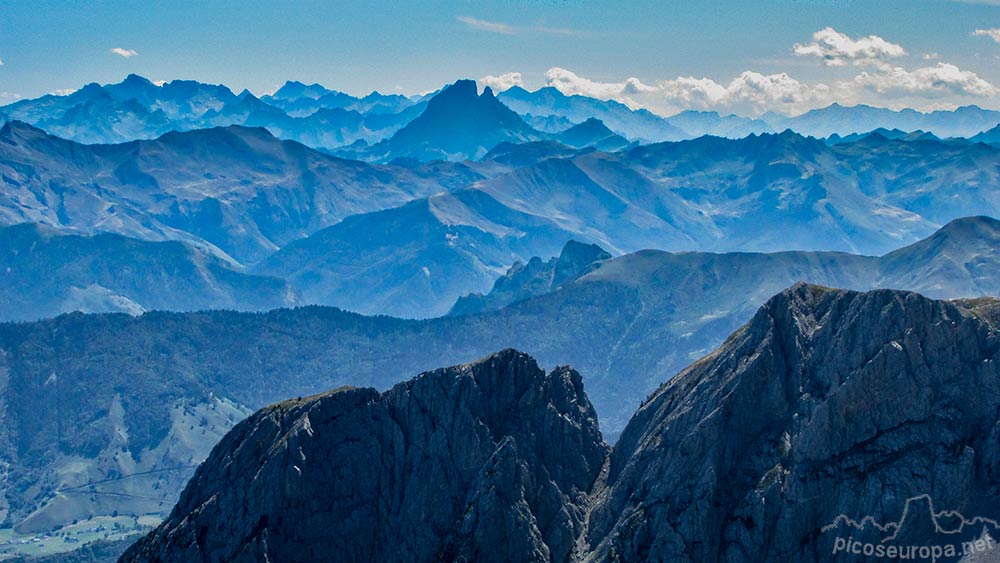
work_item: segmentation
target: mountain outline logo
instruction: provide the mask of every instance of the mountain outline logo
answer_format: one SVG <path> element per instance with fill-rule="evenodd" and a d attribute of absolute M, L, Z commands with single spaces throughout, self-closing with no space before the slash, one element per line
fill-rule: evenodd
<path fill-rule="evenodd" d="M 920 494 L 906 499 L 900 518 L 896 521 L 881 522 L 870 514 L 856 520 L 847 514 L 839 514 L 827 525 L 821 528 L 821 533 L 837 532 L 833 544 L 833 555 L 858 555 L 876 558 L 929 560 L 934 562 L 955 560 L 959 557 L 967 557 L 992 551 L 998 547 L 995 537 L 1000 537 L 1000 521 L 982 516 L 967 517 L 957 510 L 937 510 L 930 494 Z"/>

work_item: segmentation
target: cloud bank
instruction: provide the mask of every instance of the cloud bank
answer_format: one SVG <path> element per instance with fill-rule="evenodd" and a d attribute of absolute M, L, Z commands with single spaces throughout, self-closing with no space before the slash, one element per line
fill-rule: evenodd
<path fill-rule="evenodd" d="M 853 38 L 827 26 L 812 34 L 812 43 L 795 43 L 791 50 L 793 55 L 806 58 L 828 67 L 858 68 L 855 75 L 817 82 L 802 81 L 785 72 L 764 73 L 749 69 L 725 80 L 702 76 L 683 76 L 650 82 L 634 77 L 607 81 L 584 76 L 563 67 L 553 67 L 544 73 L 545 84 L 567 95 L 579 94 L 604 100 L 614 100 L 634 108 L 644 107 L 663 115 L 670 115 L 687 109 L 708 110 L 754 116 L 770 111 L 794 115 L 837 102 L 847 105 L 864 104 L 894 108 L 909 107 L 926 110 L 956 107 L 963 104 L 982 102 L 1000 97 L 1000 89 L 974 72 L 937 59 L 939 55 L 930 53 L 911 58 L 919 63 L 915 68 L 898 63 L 908 55 L 904 47 L 874 35 Z M 509 72 L 501 75 L 483 77 L 480 82 L 500 91 L 522 83 L 521 73 Z"/>
<path fill-rule="evenodd" d="M 489 75 L 479 78 L 477 82 L 482 86 L 488 86 L 496 92 L 501 92 L 509 89 L 515 86 L 524 86 L 521 73 L 517 72 L 508 72 L 500 75 Z"/>

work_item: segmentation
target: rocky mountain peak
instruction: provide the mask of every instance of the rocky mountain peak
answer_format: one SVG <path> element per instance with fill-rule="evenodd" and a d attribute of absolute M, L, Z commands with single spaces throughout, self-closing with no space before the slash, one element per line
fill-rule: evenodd
<path fill-rule="evenodd" d="M 823 531 L 841 515 L 859 521 L 867 515 L 883 523 L 897 519 L 908 498 L 927 495 L 939 506 L 996 518 L 995 501 L 982 495 L 989 487 L 980 472 L 1000 462 L 1000 453 L 991 443 L 996 430 L 1000 377 L 997 367 L 998 335 L 969 308 L 906 292 L 883 290 L 861 293 L 799 284 L 774 297 L 719 349 L 672 379 L 638 410 L 615 447 L 605 504 L 594 510 L 588 529 L 594 552 L 604 558 L 613 553 L 625 560 L 640 560 L 654 552 L 664 559 L 687 561 L 724 560 L 732 553 L 744 554 L 739 560 L 820 560 L 832 550 L 838 533 Z M 968 389 L 976 389 L 977 399 L 969 401 Z"/>
<path fill-rule="evenodd" d="M 126 553 L 122 561 L 192 560 L 200 553 L 212 560 L 316 561 L 335 553 L 344 560 L 397 560 L 566 561 L 584 520 L 583 506 L 608 453 L 597 428 L 597 419 L 576 372 L 563 366 L 545 374 L 528 355 L 507 349 L 474 363 L 425 373 L 382 394 L 370 389 L 344 389 L 269 406 L 234 428 L 197 472 L 170 518 Z"/>
<path fill-rule="evenodd" d="M 476 82 L 471 80 L 459 80 L 430 99 L 424 112 L 397 132 L 388 140 L 375 146 L 376 153 L 386 153 L 382 160 L 401 157 L 436 158 L 447 159 L 480 158 L 496 145 L 505 141 L 521 142 L 539 139 L 543 136 L 523 121 L 521 117 L 498 100 L 488 87 L 482 94 L 478 94 Z"/>
<path fill-rule="evenodd" d="M 525 300 L 554 291 L 563 285 L 578 279 L 596 268 L 599 262 L 611 258 L 611 254 L 598 245 L 569 240 L 564 246 L 559 256 L 543 261 L 539 257 L 534 257 L 526 263 L 517 262 L 500 278 L 496 281 L 488 294 L 471 294 L 459 298 L 449 313 L 451 315 L 465 315 L 495 310 L 507 305 Z"/>
<path fill-rule="evenodd" d="M 350 388 L 270 405 L 234 428 L 198 470 L 169 519 L 127 552 L 123 561 L 279 560 L 316 562 L 336 552 L 342 560 L 715 561 L 828 561 L 839 540 L 914 545 L 930 540 L 970 541 L 1000 520 L 992 476 L 1000 463 L 1000 368 L 1000 333 L 981 315 L 1000 306 L 1000 300 L 936 301 L 911 292 L 884 290 L 862 293 L 799 283 L 773 297 L 719 348 L 666 383 L 638 409 L 609 457 L 578 373 L 564 366 L 544 373 L 530 356 L 508 349 L 470 364 L 426 372 L 385 392 Z"/>

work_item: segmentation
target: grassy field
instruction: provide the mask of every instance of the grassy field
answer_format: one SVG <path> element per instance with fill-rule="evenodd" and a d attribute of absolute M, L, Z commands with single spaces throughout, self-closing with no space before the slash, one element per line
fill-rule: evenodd
<path fill-rule="evenodd" d="M 158 516 L 129 516 L 107 517 L 102 516 L 65 526 L 53 532 L 34 534 L 20 534 L 9 528 L 0 530 L 0 561 L 20 556 L 38 556 L 55 554 L 72 550 L 90 542 L 101 540 L 119 540 L 131 537 L 137 537 L 155 527 L 162 519 Z"/>

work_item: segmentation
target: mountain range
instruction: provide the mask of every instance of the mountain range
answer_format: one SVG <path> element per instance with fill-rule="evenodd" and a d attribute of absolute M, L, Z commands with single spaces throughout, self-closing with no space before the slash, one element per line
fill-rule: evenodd
<path fill-rule="evenodd" d="M 0 106 L 0 556 L 70 549 L 79 538 L 100 539 L 87 553 L 107 560 L 156 522 L 164 523 L 127 553 L 126 560 L 298 560 L 335 552 L 344 559 L 611 561 L 616 560 L 823 561 L 842 532 L 882 542 L 864 523 L 893 521 L 901 541 L 915 541 L 940 522 L 978 535 L 960 514 L 992 518 L 995 427 L 1000 274 L 1000 112 L 973 107 L 927 113 L 835 105 L 792 117 L 768 114 L 753 118 L 689 110 L 673 116 L 551 89 L 495 91 L 464 79 L 422 96 L 373 93 L 360 97 L 293 80 L 267 96 L 191 81 L 156 83 L 132 74 L 122 82 Z"/>
<path fill-rule="evenodd" d="M 383 145 L 376 151 L 370 147 L 386 140 L 426 112 L 428 101 L 453 86 L 473 81 L 463 80 L 422 97 L 374 92 L 359 98 L 318 85 L 289 81 L 275 92 L 258 97 L 245 90 L 237 94 L 225 86 L 182 80 L 159 83 L 133 74 L 116 84 L 89 84 L 67 95 L 47 95 L 0 106 L 0 121 L 20 120 L 72 141 L 107 144 L 155 138 L 167 132 L 235 125 L 266 128 L 279 138 L 298 141 L 309 146 L 379 160 L 406 154 L 420 158 L 466 158 L 482 152 L 446 149 L 447 141 L 424 147 Z M 598 119 L 616 134 L 640 143 L 685 140 L 707 135 L 736 138 L 788 130 L 819 138 L 865 133 L 877 129 L 928 132 L 942 138 L 952 137 L 971 138 L 1000 124 L 1000 112 L 971 106 L 923 113 L 908 109 L 898 111 L 861 105 L 850 107 L 834 104 L 793 117 L 771 113 L 754 118 L 691 110 L 664 117 L 644 109 L 579 95 L 566 95 L 551 86 L 532 91 L 516 86 L 498 93 L 496 97 L 526 122 L 508 129 L 515 136 L 555 135 L 590 119 Z M 492 150 L 492 137 L 484 137 L 484 151 Z"/>
<path fill-rule="evenodd" d="M 566 366 L 546 372 L 528 355 L 509 349 L 470 364 L 427 372 L 382 392 L 368 388 L 346 388 L 269 405 L 230 431 L 196 472 L 167 520 L 125 552 L 122 561 L 321 560 L 334 551 L 345 561 L 411 560 L 416 561 L 828 561 L 838 539 L 824 526 L 842 514 L 897 514 L 914 494 L 995 522 L 1000 515 L 990 470 L 1000 462 L 995 444 L 1000 408 L 1000 371 L 998 367 L 1000 304 L 996 299 L 944 302 L 901 291 L 855 292 L 798 284 L 771 299 L 722 346 L 659 387 L 635 412 L 614 448 L 604 443 L 581 374 Z M 903 547 L 930 540 L 918 520 L 927 510 L 903 519 L 894 541 Z M 957 545 L 982 538 L 983 528 L 971 525 L 946 538 Z"/>
<path fill-rule="evenodd" d="M 334 305 L 356 311 L 426 318 L 446 313 L 461 295 L 485 291 L 514 262 L 555 255 L 568 239 L 597 244 L 616 256 L 644 249 L 718 251 L 830 250 L 879 255 L 915 241 L 956 217 L 980 214 L 1000 216 L 1000 201 L 990 186 L 1000 184 L 1000 148 L 928 139 L 890 139 L 876 133 L 832 145 L 789 132 L 733 140 L 714 137 L 623 148 L 615 152 L 573 147 L 554 141 L 502 142 L 478 161 L 425 163 L 403 158 L 383 165 L 340 159 L 273 136 L 262 128 L 231 127 L 166 134 L 156 140 L 110 145 L 83 145 L 54 137 L 18 121 L 0 128 L 0 224 L 29 222 L 88 234 L 108 232 L 148 241 L 178 240 L 209 251 L 255 273 L 285 278 L 311 303 Z M 426 148 L 430 140 L 416 141 L 449 117 L 434 101 L 460 98 L 479 118 L 461 122 L 471 140 L 498 121 L 524 124 L 486 91 L 480 96 L 470 81 L 448 88 L 427 102 L 433 109 L 386 143 Z M 608 129 L 591 120 L 575 140 L 621 143 Z M 482 152 L 482 144 L 460 149 Z"/>
<path fill-rule="evenodd" d="M 0 370 L 6 381 L 0 400 L 5 422 L 0 435 L 0 456 L 9 463 L 0 501 L 5 523 L 21 533 L 40 532 L 111 513 L 165 515 L 194 469 L 219 438 L 247 413 L 282 398 L 303 396 L 347 385 L 388 389 L 406 376 L 444 364 L 462 363 L 509 346 L 527 351 L 549 368 L 569 361 L 580 370 L 606 437 L 613 441 L 620 435 L 641 398 L 719 344 L 773 294 L 799 280 L 858 288 L 914 286 L 943 297 L 996 295 L 1000 221 L 972 218 L 950 224 L 928 240 L 880 259 L 836 253 L 721 254 L 645 252 L 604 260 L 599 250 L 573 244 L 542 278 L 549 286 L 505 299 L 499 309 L 422 321 L 363 316 L 320 306 L 259 313 L 212 311 L 188 313 L 148 312 L 138 316 L 118 314 L 71 314 L 37 322 L 0 324 Z"/>
<path fill-rule="evenodd" d="M 232 127 L 168 133 L 157 139 L 112 145 L 83 145 L 52 136 L 20 122 L 8 122 L 0 131 L 0 167 L 3 188 L 0 194 L 0 223 L 32 222 L 90 232 L 111 232 L 148 240 L 180 240 L 205 247 L 244 264 L 259 261 L 282 246 L 351 215 L 395 206 L 417 198 L 466 184 L 480 176 L 463 165 L 437 166 L 430 169 L 387 167 L 334 158 L 292 141 L 280 141 L 263 128 Z"/>
<path fill-rule="evenodd" d="M 919 130 L 932 133 L 940 138 L 957 137 L 971 137 L 996 126 L 1000 121 L 1000 111 L 982 109 L 976 106 L 965 106 L 950 110 L 940 110 L 924 113 L 911 109 L 894 110 L 863 105 L 845 106 L 835 103 L 823 108 L 811 110 L 799 116 L 787 117 L 772 113 L 765 114 L 760 118 L 777 130 L 791 129 L 805 136 L 826 137 L 836 134 L 842 136 L 870 131 L 878 128 L 895 129 L 911 132 Z"/>
<path fill-rule="evenodd" d="M 299 141 L 314 147 L 338 147 L 359 141 L 374 142 L 390 135 L 422 112 L 423 104 L 398 95 L 384 95 L 374 92 L 362 98 L 328 90 L 317 85 L 310 87 L 291 81 L 273 94 L 259 98 L 246 91 L 236 95 L 228 87 L 187 80 L 178 80 L 157 84 L 133 73 L 119 83 L 104 85 L 93 83 L 65 96 L 48 95 L 35 99 L 22 100 L 0 107 L 0 118 L 27 122 L 57 136 L 84 143 L 116 143 L 160 137 L 163 133 L 235 125 L 266 127 L 281 138 Z"/>

